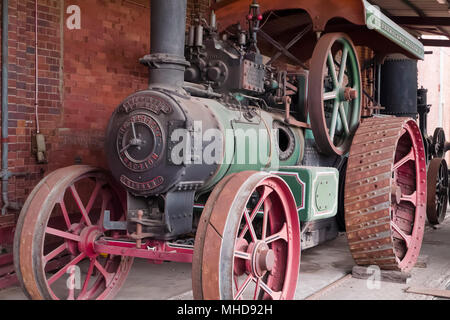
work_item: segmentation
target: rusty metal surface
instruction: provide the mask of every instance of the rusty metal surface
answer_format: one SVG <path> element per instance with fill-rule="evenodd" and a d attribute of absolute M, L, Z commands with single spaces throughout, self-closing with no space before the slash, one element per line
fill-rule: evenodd
<path fill-rule="evenodd" d="M 448 201 L 448 187 L 449 187 L 447 162 L 441 158 L 435 158 L 430 163 L 428 168 L 427 179 L 427 217 L 429 222 L 434 225 L 440 224 L 445 219 Z"/>
<path fill-rule="evenodd" d="M 200 221 L 196 237 L 193 261 L 193 285 L 194 299 L 203 299 L 220 300 L 219 275 L 219 264 L 217 263 L 220 258 L 220 249 L 224 230 L 229 211 L 233 203 L 235 193 L 248 177 L 256 172 L 249 171 L 239 174 L 239 179 L 236 179 L 236 174 L 227 179 L 223 179 L 220 184 L 216 186 L 212 195 L 208 199 Z M 219 207 L 223 214 L 217 215 L 212 215 L 213 211 Z"/>
<path fill-rule="evenodd" d="M 345 217 L 347 229 L 347 237 L 352 255 L 357 265 L 378 265 L 381 269 L 408 271 L 412 269 L 418 258 L 423 237 L 425 218 L 426 184 L 425 156 L 419 128 L 413 120 L 405 118 L 385 117 L 377 117 L 364 120 L 356 134 L 350 154 L 347 172 L 345 192 Z M 409 158 L 411 155 L 411 159 L 404 163 L 402 161 Z"/>
<path fill-rule="evenodd" d="M 363 1 L 359 0 L 280 0 L 276 1 L 270 0 L 258 0 L 263 12 L 282 10 L 303 9 L 312 17 L 313 23 L 313 27 L 315 31 L 323 31 L 328 21 L 336 17 L 343 17 L 352 23 L 358 25 L 365 25 L 365 11 Z M 234 1 L 223 1 L 223 3 L 218 3 L 213 7 L 216 11 L 218 21 L 220 21 L 220 26 L 222 30 L 237 22 L 238 16 L 242 26 L 246 25 L 245 18 L 248 12 L 249 1 L 245 0 L 238 0 Z"/>
<path fill-rule="evenodd" d="M 206 233 L 208 229 L 210 217 L 213 209 L 218 197 L 228 182 L 235 174 L 227 176 L 223 179 L 220 182 L 214 189 L 208 199 L 209 200 L 203 210 L 201 218 L 197 229 L 195 241 L 192 270 L 192 284 L 194 299 L 197 300 L 203 300 L 204 296 L 203 291 L 202 277 L 203 261 L 203 257 L 205 246 Z"/>
<path fill-rule="evenodd" d="M 268 17 L 272 12 L 276 12 L 276 18 L 271 17 L 263 25 L 263 30 L 273 38 L 282 43 L 288 43 L 291 37 L 303 29 L 305 25 L 312 24 L 313 30 L 327 33 L 336 32 L 344 32 L 348 34 L 356 45 L 372 48 L 380 57 L 393 53 L 401 53 L 413 59 L 418 58 L 397 44 L 375 31 L 367 28 L 366 23 L 366 11 L 362 0 L 349 0 L 345 1 L 333 0 L 282 0 L 278 1 L 266 0 L 260 0 L 261 10 Z M 218 3 L 212 6 L 216 11 L 221 31 L 238 22 L 243 26 L 247 25 L 244 18 L 248 12 L 249 1 L 243 0 L 231 0 Z M 304 38 L 300 45 L 296 45 L 291 48 L 290 52 L 303 62 L 307 62 L 311 57 L 317 38 L 315 32 L 309 32 Z M 260 48 L 265 55 L 271 56 L 276 53 L 265 46 L 265 42 L 261 41 Z"/>

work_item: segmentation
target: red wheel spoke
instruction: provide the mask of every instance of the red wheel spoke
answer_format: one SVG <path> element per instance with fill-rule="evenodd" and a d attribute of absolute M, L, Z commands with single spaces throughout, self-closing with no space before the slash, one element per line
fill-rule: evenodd
<path fill-rule="evenodd" d="M 96 259 L 92 258 L 90 261 L 90 265 L 87 273 L 86 278 L 84 282 L 82 290 L 79 295 L 78 298 L 78 300 L 83 300 L 89 298 L 87 295 L 85 299 L 84 295 L 86 294 L 89 284 L 90 279 L 94 270 L 94 264 L 95 266 L 94 260 Z"/>
<path fill-rule="evenodd" d="M 64 243 L 58 247 L 45 256 L 44 257 L 44 266 L 51 260 L 55 258 L 55 257 L 63 252 L 67 249 L 67 243 Z"/>
<path fill-rule="evenodd" d="M 259 292 L 260 292 L 260 282 L 262 282 L 262 281 L 259 277 L 256 282 L 255 292 L 254 293 L 253 300 L 257 300 Z"/>
<path fill-rule="evenodd" d="M 253 210 L 251 215 L 249 216 L 252 222 L 258 213 L 262 205 L 270 194 L 272 193 L 273 189 L 269 188 L 271 187 L 264 186 L 264 189 L 257 204 Z M 248 226 L 246 225 L 241 232 L 239 236 L 239 238 L 245 237 L 244 236 L 248 229 Z"/>
<path fill-rule="evenodd" d="M 268 237 L 264 239 L 263 240 L 268 244 L 269 244 L 278 240 L 283 240 L 287 242 L 288 240 L 287 225 L 285 222 L 281 230 L 281 231 Z"/>
<path fill-rule="evenodd" d="M 91 209 L 94 204 L 100 190 L 102 186 L 102 185 L 98 180 L 94 189 L 88 202 L 88 204 L 86 207 L 86 211 L 87 215 L 89 214 Z"/>
<path fill-rule="evenodd" d="M 267 200 L 264 206 L 264 211 L 262 229 L 262 239 L 264 239 L 266 238 L 268 222 L 269 215 L 269 211 L 270 211 L 272 206 L 272 202 Z"/>
<path fill-rule="evenodd" d="M 61 200 L 59 203 L 61 209 L 63 214 L 64 219 L 68 229 L 72 228 L 71 227 L 71 224 L 68 212 L 67 213 L 67 209 L 65 205 L 64 200 Z"/>
<path fill-rule="evenodd" d="M 404 195 L 403 193 L 400 199 L 402 201 L 406 201 L 412 203 L 416 208 L 417 204 L 417 192 L 414 192 L 414 193 L 410 195 Z"/>
<path fill-rule="evenodd" d="M 414 149 L 412 148 L 408 154 L 400 160 L 397 162 L 395 164 L 393 168 L 394 171 L 401 167 L 402 166 L 406 163 L 411 160 L 415 160 L 415 158 Z"/>
<path fill-rule="evenodd" d="M 239 289 L 238 277 L 235 275 L 232 277 L 234 278 L 234 282 L 236 290 L 238 291 Z M 240 297 L 236 300 L 242 300 L 242 297 Z"/>
<path fill-rule="evenodd" d="M 77 235 L 67 232 L 62 231 L 60 230 L 49 227 L 46 228 L 46 233 L 59 237 L 69 240 L 75 241 L 78 242 L 80 241 L 80 237 Z"/>
<path fill-rule="evenodd" d="M 106 286 L 108 285 L 113 275 L 105 270 L 105 269 L 98 261 L 96 259 L 94 263 L 96 268 L 98 269 L 105 279 Z"/>
<path fill-rule="evenodd" d="M 81 261 L 86 257 L 85 253 L 82 253 L 79 255 L 69 263 L 52 276 L 48 281 L 49 286 L 50 286 L 64 274 L 67 272 L 68 268 L 77 264 Z"/>
<path fill-rule="evenodd" d="M 252 224 L 252 220 L 250 217 L 247 209 L 244 210 L 244 215 L 247 225 L 249 231 L 253 242 L 255 242 L 258 240 L 255 233 L 254 228 Z M 245 236 L 245 233 L 244 234 Z"/>
<path fill-rule="evenodd" d="M 77 204 L 78 208 L 79 208 L 84 220 L 89 227 L 90 225 L 91 227 L 92 223 L 85 208 L 77 191 L 74 185 L 71 185 L 70 187 L 73 197 Z"/>
<path fill-rule="evenodd" d="M 283 292 L 276 292 L 270 289 L 267 285 L 267 284 L 262 281 L 261 280 L 259 286 L 274 300 L 280 300 L 282 293 Z"/>
<path fill-rule="evenodd" d="M 238 258 L 246 260 L 251 260 L 251 254 L 245 252 L 239 251 L 235 251 L 234 255 L 236 259 L 237 258 Z"/>
<path fill-rule="evenodd" d="M 408 235 L 405 234 L 403 230 L 401 230 L 399 226 L 393 222 L 391 222 L 391 224 L 394 230 L 402 237 L 406 244 L 407 248 L 411 247 L 410 246 L 411 241 L 412 237 Z"/>
<path fill-rule="evenodd" d="M 247 288 L 249 284 L 252 280 L 255 281 L 255 280 L 251 274 L 250 273 L 244 282 L 241 287 L 236 294 L 234 298 L 234 300 L 236 300 L 240 299 L 242 295 L 245 291 Z"/>
<path fill-rule="evenodd" d="M 104 213 L 111 198 L 109 196 L 107 197 L 103 197 L 101 210 L 100 215 L 100 216 L 99 220 L 97 224 L 98 226 L 103 228 Z"/>

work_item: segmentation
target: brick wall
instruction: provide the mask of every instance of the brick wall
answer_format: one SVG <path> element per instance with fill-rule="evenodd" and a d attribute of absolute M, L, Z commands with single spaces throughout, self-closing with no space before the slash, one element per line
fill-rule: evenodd
<path fill-rule="evenodd" d="M 11 177 L 9 185 L 9 200 L 23 202 L 35 182 L 42 178 L 47 166 L 38 165 L 31 153 L 31 140 L 32 132 L 36 130 L 35 115 L 35 22 L 34 18 L 35 4 L 34 0 L 9 0 L 9 82 L 8 86 L 9 112 L 9 145 L 8 164 L 12 172 L 28 172 L 28 177 Z M 46 135 L 49 146 L 56 141 L 55 132 L 61 112 L 61 85 L 60 66 L 61 60 L 60 15 L 61 2 L 56 0 L 39 0 L 38 13 L 38 26 L 39 84 L 39 112 L 41 132 Z"/>
<path fill-rule="evenodd" d="M 150 11 L 148 0 L 38 0 L 39 112 L 40 131 L 45 135 L 48 154 L 48 165 L 39 165 L 31 151 L 32 136 L 36 129 L 34 98 L 35 94 L 35 57 L 34 24 L 35 0 L 9 0 L 9 35 L 9 106 L 10 110 L 9 132 L 10 136 L 9 151 L 9 165 L 12 172 L 29 172 L 27 177 L 14 177 L 10 179 L 9 196 L 10 201 L 24 202 L 34 186 L 48 173 L 58 168 L 78 163 L 106 166 L 103 149 L 105 129 L 112 112 L 125 97 L 134 92 L 147 87 L 148 70 L 139 64 L 138 59 L 149 52 L 150 38 Z M 65 9 L 70 5 L 78 5 L 81 10 L 81 30 L 70 30 L 64 25 L 69 16 Z M 188 0 L 188 24 L 195 9 L 202 10 L 204 18 L 208 16 L 209 0 Z"/>
<path fill-rule="evenodd" d="M 150 34 L 149 5 L 137 4 L 133 2 L 93 0 L 73 0 L 66 3 L 79 5 L 82 15 L 81 30 L 64 30 L 64 112 L 61 126 L 58 130 L 60 138 L 58 146 L 58 150 L 53 159 L 57 164 L 73 164 L 76 158 L 80 159 L 83 163 L 106 166 L 103 150 L 105 129 L 112 113 L 117 106 L 125 97 L 134 92 L 146 88 L 148 73 L 147 68 L 139 64 L 139 59 L 149 52 Z"/>

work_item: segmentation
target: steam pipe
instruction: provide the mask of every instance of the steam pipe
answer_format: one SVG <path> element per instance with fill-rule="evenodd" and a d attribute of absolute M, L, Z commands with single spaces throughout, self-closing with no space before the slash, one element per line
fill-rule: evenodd
<path fill-rule="evenodd" d="M 151 53 L 140 60 L 142 64 L 146 65 L 151 69 L 149 79 L 150 87 L 160 86 L 175 89 L 183 88 L 185 68 L 190 65 L 186 60 L 184 56 L 187 0 L 151 0 Z"/>
<path fill-rule="evenodd" d="M 8 22 L 9 24 L 8 15 L 8 0 L 3 0 L 2 3 L 2 107 L 2 117 L 1 121 L 2 125 L 2 170 L 1 174 L 2 178 L 2 200 L 3 202 L 2 215 L 6 215 L 6 211 L 9 206 L 8 195 L 8 184 L 9 180 L 8 159 L 8 94 Z"/>

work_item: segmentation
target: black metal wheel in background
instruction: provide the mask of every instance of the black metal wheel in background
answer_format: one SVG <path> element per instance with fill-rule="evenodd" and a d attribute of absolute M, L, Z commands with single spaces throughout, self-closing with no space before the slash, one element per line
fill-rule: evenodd
<path fill-rule="evenodd" d="M 437 158 L 443 158 L 445 154 L 445 149 L 446 139 L 445 132 L 443 128 L 436 128 L 434 133 L 433 136 L 433 146 L 431 152 L 432 152 L 434 157 Z"/>
<path fill-rule="evenodd" d="M 427 216 L 429 223 L 436 225 L 442 223 L 445 218 L 447 209 L 449 194 L 449 179 L 447 162 L 441 158 L 435 158 L 430 162 L 427 177 L 428 184 L 427 207 Z"/>

